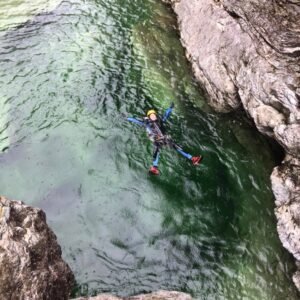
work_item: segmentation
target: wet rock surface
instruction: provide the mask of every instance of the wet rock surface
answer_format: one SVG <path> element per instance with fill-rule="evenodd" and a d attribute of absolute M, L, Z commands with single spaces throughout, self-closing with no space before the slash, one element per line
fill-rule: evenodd
<path fill-rule="evenodd" d="M 76 300 L 83 300 L 87 299 L 92 300 L 118 300 L 122 299 L 131 300 L 192 300 L 191 296 L 185 293 L 172 291 L 159 291 L 148 294 L 144 294 L 125 298 L 121 298 L 117 297 L 107 294 L 103 294 L 93 297 L 84 298 L 84 297 L 73 299 Z"/>
<path fill-rule="evenodd" d="M 186 49 L 186 54 L 191 63 L 196 77 L 207 92 L 210 105 L 219 112 L 228 112 L 242 107 L 254 122 L 259 131 L 277 140 L 285 150 L 286 157 L 282 165 L 274 169 L 271 177 L 273 190 L 276 198 L 276 214 L 278 221 L 277 229 L 284 247 L 290 251 L 299 262 L 300 256 L 300 166 L 299 162 L 300 152 L 300 111 L 299 107 L 300 93 L 300 18 L 300 1 L 219 0 L 163 0 L 172 5 L 178 19 L 182 43 Z M 299 272 L 296 272 L 293 279 L 299 290 L 300 287 Z"/>
<path fill-rule="evenodd" d="M 68 299 L 69 293 L 74 282 L 74 278 L 72 272 L 69 267 L 61 258 L 61 249 L 57 242 L 56 237 L 47 224 L 45 214 L 42 210 L 25 205 L 21 202 L 8 200 L 0 196 L 0 299 Z"/>
<path fill-rule="evenodd" d="M 287 157 L 283 164 L 275 168 L 271 176 L 272 185 L 276 200 L 276 207 L 275 211 L 278 222 L 277 225 L 277 230 L 284 247 L 296 258 L 298 268 L 300 265 L 300 174 L 300 160 L 298 159 L 287 156 Z M 300 290 L 300 272 L 298 271 L 293 275 L 293 280 L 299 290 Z"/>

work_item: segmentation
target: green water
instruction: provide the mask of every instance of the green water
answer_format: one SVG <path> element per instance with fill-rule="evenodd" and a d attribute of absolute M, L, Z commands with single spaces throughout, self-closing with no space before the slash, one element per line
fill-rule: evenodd
<path fill-rule="evenodd" d="M 276 160 L 266 140 L 240 117 L 214 114 L 205 103 L 203 95 L 194 82 L 175 28 L 175 20 L 170 11 L 157 0 L 106 0 L 90 1 L 76 0 L 60 2 L 39 0 L 39 9 L 33 10 L 26 1 L 10 1 L 11 10 L 6 10 L 7 4 L 0 4 L 0 14 L 6 18 L 0 25 L 0 142 L 1 194 L 43 208 L 47 214 L 48 222 L 55 232 L 62 247 L 64 259 L 68 262 L 75 274 L 77 283 L 73 296 L 108 292 L 122 296 L 162 289 L 185 291 L 200 299 L 297 299 L 296 291 L 290 279 L 294 269 L 292 259 L 279 242 L 273 210 L 274 202 L 270 187 L 269 176 Z M 171 101 L 175 102 L 175 111 L 168 125 L 169 132 L 176 141 L 193 154 L 202 153 L 205 158 L 201 166 L 195 167 L 171 150 L 163 151 L 160 163 L 161 177 L 151 177 L 146 173 L 151 163 L 152 146 L 142 129 L 124 121 L 124 116 L 142 116 L 147 109 L 154 107 L 162 112 Z"/>

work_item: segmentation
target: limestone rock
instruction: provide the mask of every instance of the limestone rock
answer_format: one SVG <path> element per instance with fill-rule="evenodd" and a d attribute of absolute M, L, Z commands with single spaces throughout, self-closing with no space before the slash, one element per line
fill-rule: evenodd
<path fill-rule="evenodd" d="M 262 0 L 162 0 L 171 5 L 177 15 L 182 43 L 186 49 L 186 56 L 190 60 L 196 78 L 208 94 L 208 101 L 217 111 L 226 112 L 236 109 L 241 106 L 255 123 L 259 131 L 276 139 L 285 149 L 287 156 L 283 165 L 275 168 L 271 176 L 272 186 L 276 199 L 276 214 L 278 221 L 277 229 L 283 245 L 300 261 L 300 165 L 299 161 L 300 151 L 300 46 L 300 1 Z M 300 288 L 298 271 L 293 279 L 297 287 Z"/>
<path fill-rule="evenodd" d="M 109 294 L 100 294 L 100 295 L 93 297 L 82 297 L 74 299 L 72 300 L 120 300 L 120 298 L 114 296 Z"/>
<path fill-rule="evenodd" d="M 8 200 L 0 196 L 0 299 L 22 299 L 26 300 L 41 299 L 67 299 L 74 281 L 74 277 L 69 267 L 61 258 L 61 249 L 57 242 L 56 237 L 46 223 L 46 218 L 45 214 L 42 210 L 25 205 L 21 202 Z"/>
<path fill-rule="evenodd" d="M 300 160 L 296 158 L 287 157 L 284 163 L 280 166 L 274 168 L 271 178 L 272 186 L 274 194 L 276 199 L 275 203 L 277 207 L 283 206 L 284 205 L 288 205 L 294 202 L 298 198 L 300 202 L 300 192 Z"/>
<path fill-rule="evenodd" d="M 102 294 L 95 297 L 91 297 L 85 298 L 84 297 L 75 299 L 73 300 L 83 300 L 87 299 L 92 300 L 119 300 L 123 299 L 130 300 L 192 300 L 191 296 L 185 293 L 173 291 L 165 291 L 161 290 L 161 291 L 154 292 L 149 294 L 145 294 L 124 298 L 120 298 L 107 294 Z"/>
<path fill-rule="evenodd" d="M 280 166 L 275 168 L 271 176 L 272 185 L 276 200 L 276 208 L 275 212 L 278 220 L 277 229 L 280 238 L 285 248 L 294 255 L 295 258 L 300 261 L 300 160 L 295 158 L 289 158 Z"/>
<path fill-rule="evenodd" d="M 296 286 L 298 289 L 299 291 L 300 289 L 300 271 L 298 271 L 294 274 L 293 279 L 293 281 Z"/>
<path fill-rule="evenodd" d="M 280 125 L 276 127 L 274 131 L 275 133 L 276 138 L 286 151 L 288 153 L 295 156 L 300 157 L 300 124 L 292 124 L 290 125 Z"/>
<path fill-rule="evenodd" d="M 281 1 L 271 1 L 245 0 L 241 1 L 229 0 L 218 1 L 208 0 L 188 0 L 174 1 L 165 1 L 173 4 L 174 9 L 178 16 L 182 42 L 186 49 L 187 56 L 191 62 L 196 77 L 205 88 L 209 96 L 208 101 L 216 110 L 225 112 L 235 109 L 241 105 L 253 119 L 259 130 L 269 135 L 273 135 L 274 128 L 281 124 L 296 124 L 300 117 L 299 103 L 300 61 L 300 40 L 298 32 L 300 28 L 300 20 L 296 17 L 300 10 L 300 2 L 282 4 Z"/>
<path fill-rule="evenodd" d="M 276 205 L 277 207 L 275 211 L 278 222 L 277 225 L 277 231 L 284 247 L 296 258 L 298 267 L 300 266 L 300 160 L 296 158 L 287 157 L 285 162 L 280 166 L 275 168 L 271 176 L 272 186 L 276 199 Z M 298 271 L 293 275 L 293 280 L 299 291 L 300 289 L 300 271 Z"/>
<path fill-rule="evenodd" d="M 140 295 L 132 297 L 129 297 L 128 300 L 192 300 L 192 297 L 189 295 L 184 293 L 173 291 L 158 291 L 150 294 Z"/>

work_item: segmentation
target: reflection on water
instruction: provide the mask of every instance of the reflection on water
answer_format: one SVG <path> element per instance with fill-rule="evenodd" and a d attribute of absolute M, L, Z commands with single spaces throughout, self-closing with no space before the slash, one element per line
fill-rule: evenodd
<path fill-rule="evenodd" d="M 215 114 L 208 108 L 192 77 L 176 32 L 174 17 L 158 0 L 141 1 L 103 0 L 93 1 L 74 0 L 62 2 L 46 12 L 41 1 L 39 13 L 24 25 L 2 31 L 0 39 L 0 102 L 1 194 L 43 208 L 47 214 L 48 222 L 54 230 L 63 249 L 64 257 L 75 273 L 78 285 L 73 295 L 91 295 L 102 291 L 124 296 L 161 289 L 188 291 L 200 299 L 297 299 L 297 294 L 291 280 L 293 265 L 291 258 L 278 242 L 273 211 L 273 198 L 270 188 L 269 175 L 274 164 L 274 158 L 267 142 L 243 120 Z M 175 111 L 168 126 L 169 134 L 189 152 L 204 154 L 203 164 L 196 168 L 170 149 L 163 151 L 160 163 L 161 177 L 151 177 L 146 173 L 151 161 L 152 147 L 142 129 L 125 122 L 123 115 L 142 116 L 147 109 L 153 106 L 162 111 L 171 101 L 176 103 Z M 0 13 L 6 8 L 0 3 Z"/>
<path fill-rule="evenodd" d="M 12 28 L 20 25 L 23 23 L 28 22 L 34 19 L 37 14 L 44 13 L 49 13 L 57 7 L 63 0 L 37 0 L 33 1 L 27 0 L 7 0 L 0 3 L 0 32 Z"/>

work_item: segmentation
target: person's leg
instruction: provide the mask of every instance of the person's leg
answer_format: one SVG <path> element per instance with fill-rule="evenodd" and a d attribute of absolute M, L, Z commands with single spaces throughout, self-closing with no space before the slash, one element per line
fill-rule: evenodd
<path fill-rule="evenodd" d="M 153 165 L 154 167 L 158 167 L 159 157 L 160 153 L 159 152 L 159 148 L 157 145 L 154 150 L 153 157 Z"/>
<path fill-rule="evenodd" d="M 171 142 L 171 144 L 176 151 L 186 158 L 192 161 L 193 164 L 195 165 L 199 164 L 202 159 L 202 156 L 192 156 L 191 154 L 184 152 L 180 146 L 173 142 Z"/>
<path fill-rule="evenodd" d="M 173 142 L 171 142 L 171 144 L 176 151 L 186 158 L 190 160 L 191 160 L 193 156 L 191 154 L 184 152 L 180 146 Z"/>
<path fill-rule="evenodd" d="M 154 151 L 153 154 L 153 162 L 151 167 L 149 171 L 151 173 L 155 175 L 159 175 L 158 165 L 159 159 L 159 150 L 160 152 L 159 146 L 155 145 Z"/>

